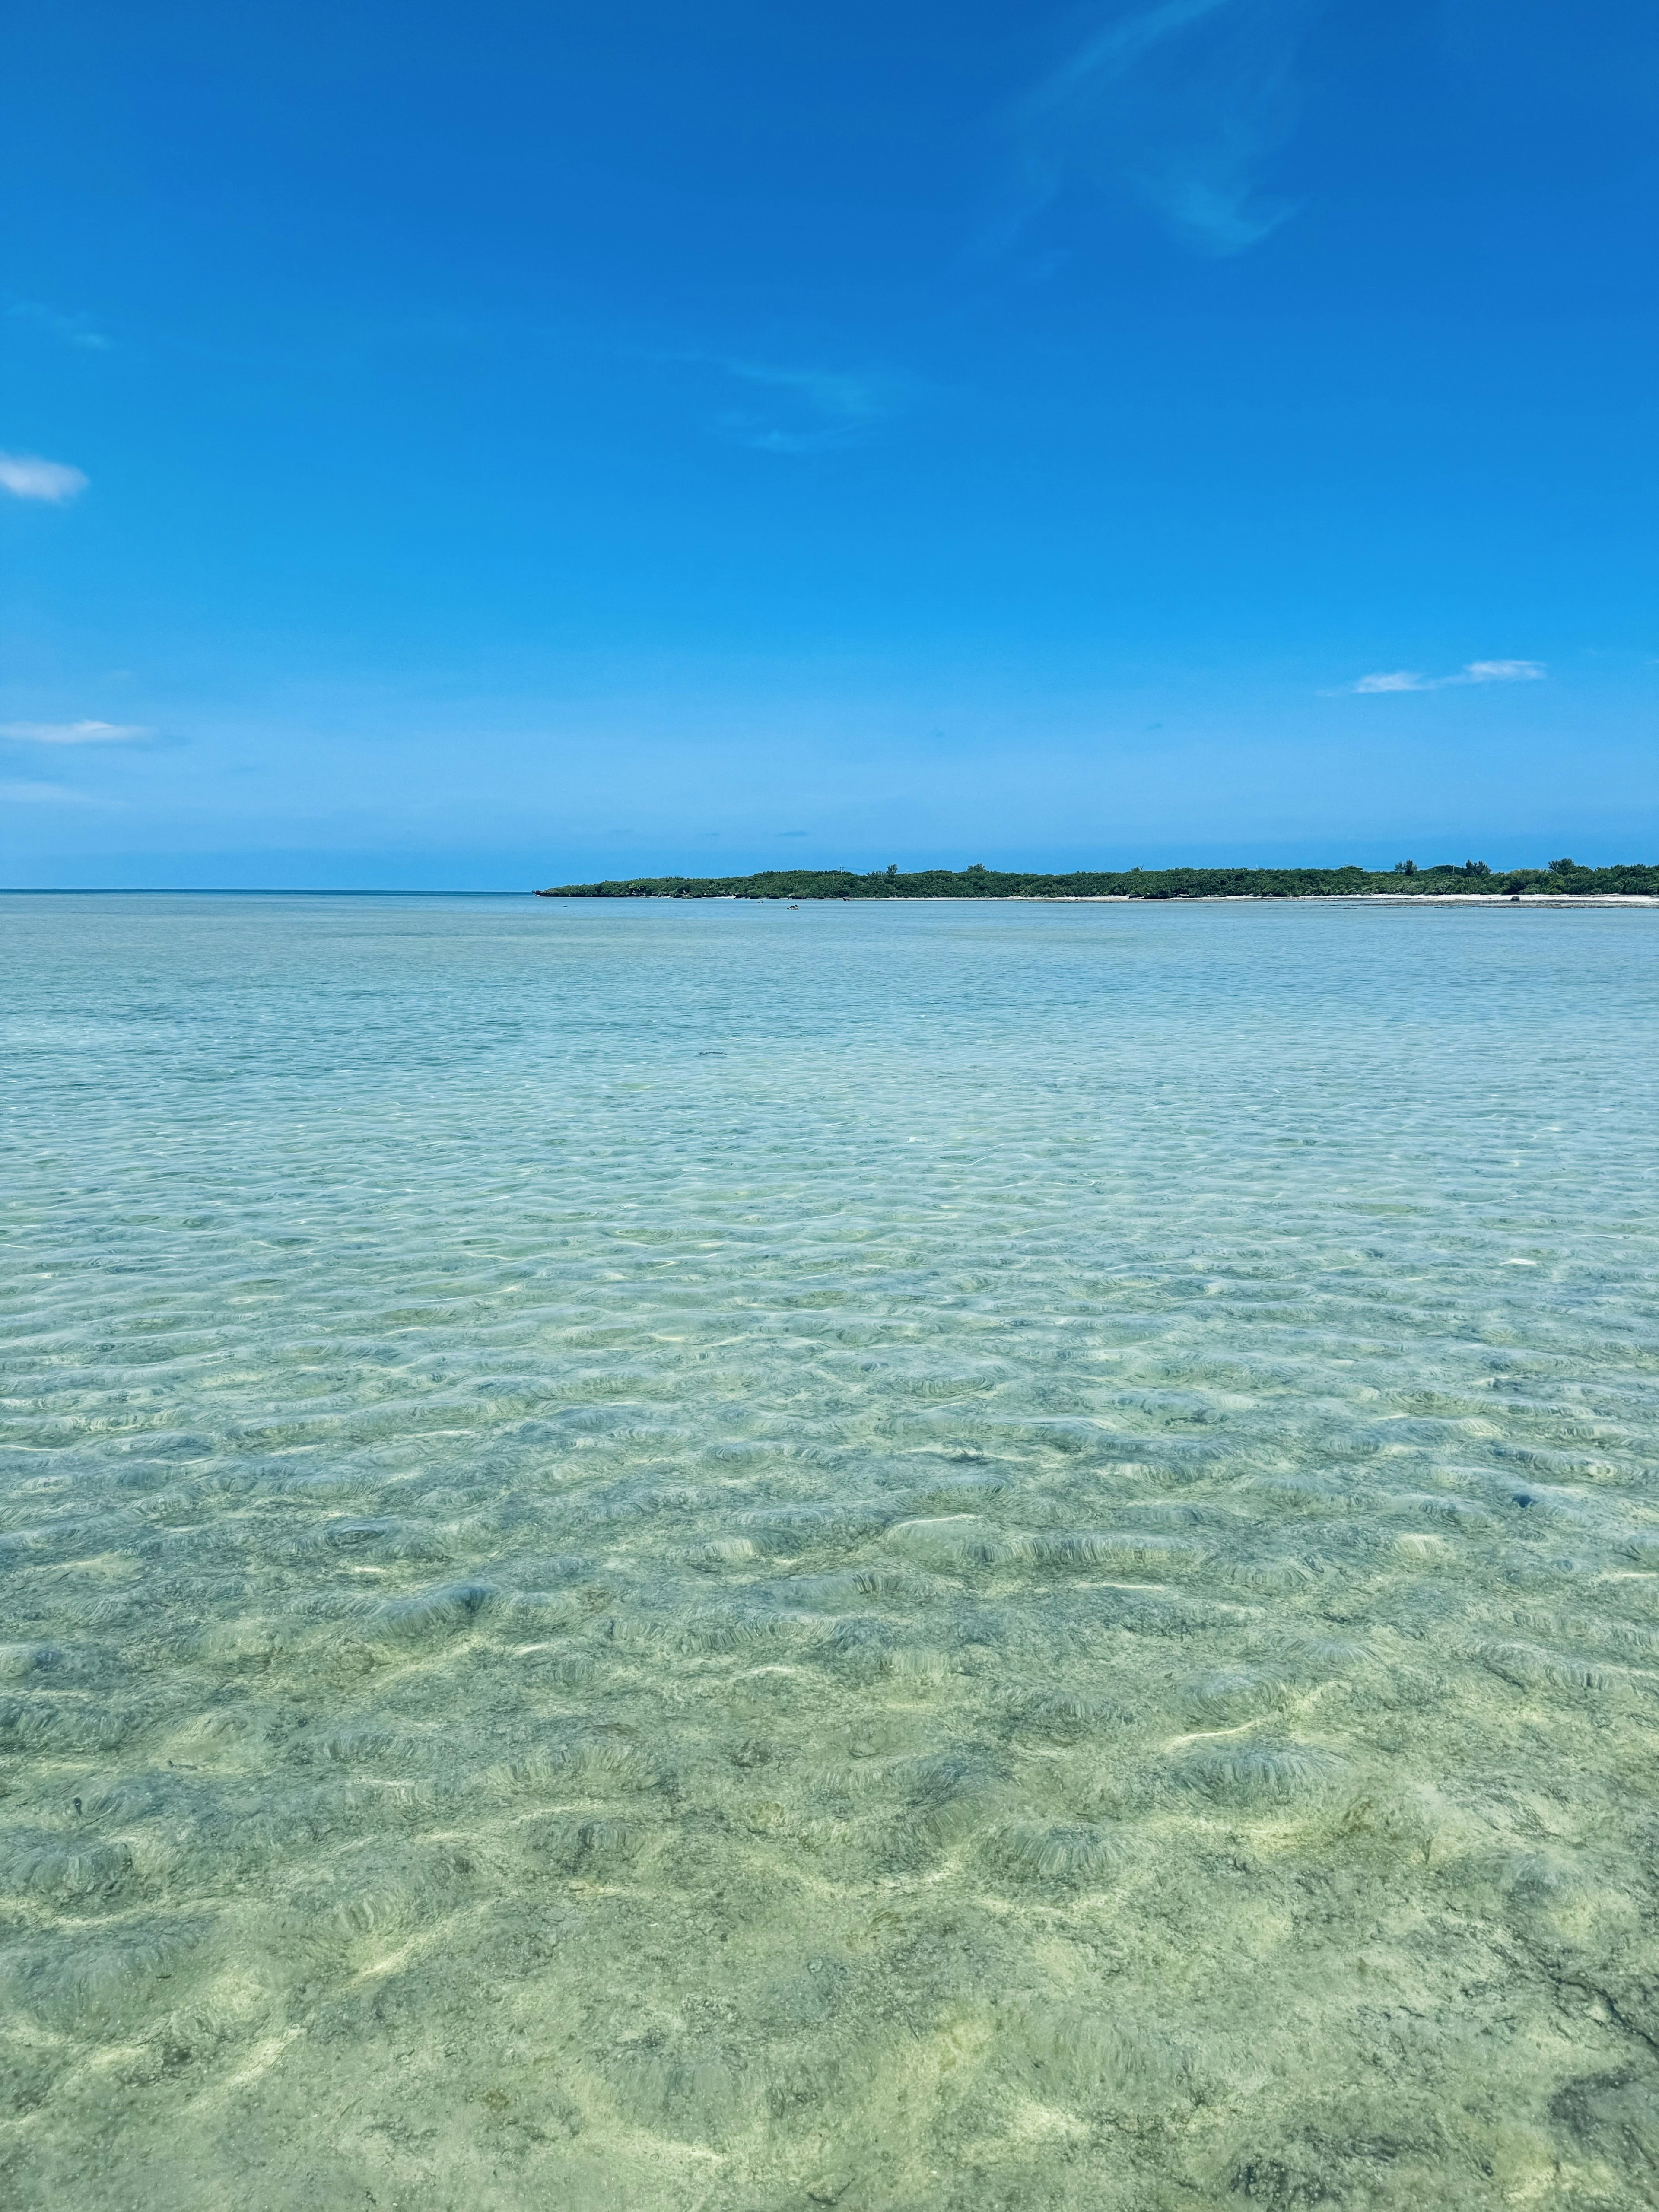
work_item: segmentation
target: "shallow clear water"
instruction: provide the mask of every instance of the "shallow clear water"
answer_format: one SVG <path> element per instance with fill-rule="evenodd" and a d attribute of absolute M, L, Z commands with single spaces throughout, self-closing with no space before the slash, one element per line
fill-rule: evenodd
<path fill-rule="evenodd" d="M 1647 2206 L 1659 2157 L 1659 1306 L 1654 1058 L 1659 916 L 1289 907 L 778 907 L 366 899 L 12 897 L 4 901 L 6 1449 L 0 1474 L 0 2197 L 18 2207 L 983 2208 Z"/>

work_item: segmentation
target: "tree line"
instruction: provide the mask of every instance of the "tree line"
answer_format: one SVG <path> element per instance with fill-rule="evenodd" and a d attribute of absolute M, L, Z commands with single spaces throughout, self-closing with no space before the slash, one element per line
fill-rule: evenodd
<path fill-rule="evenodd" d="M 1498 869 L 1475 860 L 1419 866 L 1412 860 L 1384 872 L 1358 867 L 1204 868 L 1049 872 L 994 871 L 978 864 L 959 871 L 937 869 L 902 872 L 895 863 L 880 871 L 782 869 L 732 877 L 643 877 L 556 886 L 537 892 L 537 896 L 731 898 L 767 901 L 1123 896 L 1158 900 L 1237 896 L 1290 898 L 1381 894 L 1407 896 L 1432 893 L 1626 895 L 1659 894 L 1659 865 L 1633 863 L 1593 868 L 1565 858 L 1540 867 Z"/>

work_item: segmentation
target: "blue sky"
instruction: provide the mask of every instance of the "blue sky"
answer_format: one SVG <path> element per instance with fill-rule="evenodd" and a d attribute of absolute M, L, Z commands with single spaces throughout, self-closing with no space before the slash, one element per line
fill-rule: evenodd
<path fill-rule="evenodd" d="M 260 7 L 24 0 L 11 40 L 0 400 L 0 880 L 12 884 L 514 886 L 616 872 L 810 864 L 1152 865 L 1164 860 L 1659 858 L 1659 635 L 1654 593 L 1657 29 L 1630 1 L 1182 0 L 1100 9 L 995 0 L 532 6 L 520 0 L 295 0 Z"/>

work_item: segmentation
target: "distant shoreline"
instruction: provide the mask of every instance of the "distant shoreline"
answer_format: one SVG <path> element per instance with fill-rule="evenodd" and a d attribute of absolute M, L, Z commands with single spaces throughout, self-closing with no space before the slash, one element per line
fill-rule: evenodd
<path fill-rule="evenodd" d="M 1001 904 L 1023 903 L 1058 904 L 1115 903 L 1124 904 L 1358 904 L 1401 909 L 1443 907 L 1489 908 L 1522 907 L 1530 909 L 1599 908 L 1617 909 L 1659 908 L 1659 894 L 1529 895 L 1514 894 L 1318 894 L 1295 896 L 1268 894 L 1194 894 L 1164 899 L 1133 894 L 985 894 L 977 898 L 948 895 L 918 895 L 887 901 L 844 901 L 833 896 L 804 894 L 787 902 L 788 905 L 858 903 Z M 781 902 L 777 896 L 759 901 L 737 893 L 700 895 L 703 902 Z M 537 890 L 532 896 L 588 898 L 604 896 L 593 893 Z M 674 902 L 676 893 L 632 894 L 665 903 Z"/>
<path fill-rule="evenodd" d="M 1045 892 L 911 893 L 881 900 L 884 903 L 973 904 L 1360 904 L 1395 908 L 1659 908 L 1659 890 L 1575 894 L 1528 890 L 1525 893 L 1428 891 L 1273 893 L 1250 892 L 1115 893 Z M 586 886 L 550 890 L 414 887 L 181 886 L 0 886 L 0 897 L 268 899 L 271 900 L 387 899 L 513 900 L 563 897 L 589 900 L 622 896 L 661 902 L 688 895 L 665 891 L 599 891 Z M 861 902 L 817 892 L 757 894 L 723 890 L 690 894 L 705 902 L 735 903 L 841 904 Z"/>
<path fill-rule="evenodd" d="M 1057 872 L 994 871 L 978 865 L 959 871 L 936 869 L 902 872 L 896 866 L 860 874 L 848 870 L 781 869 L 726 878 L 638 877 L 555 886 L 536 891 L 537 898 L 635 899 L 721 899 L 787 903 L 962 900 L 1036 902 L 1233 902 L 1303 899 L 1373 903 L 1644 906 L 1659 903 L 1659 864 L 1630 863 L 1593 868 L 1564 858 L 1544 866 L 1498 870 L 1478 860 L 1425 867 L 1407 860 L 1386 873 L 1358 867 L 1199 868 Z"/>

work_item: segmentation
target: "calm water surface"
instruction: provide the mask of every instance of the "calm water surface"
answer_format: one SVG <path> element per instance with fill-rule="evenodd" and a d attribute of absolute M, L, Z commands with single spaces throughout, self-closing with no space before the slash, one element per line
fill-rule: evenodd
<path fill-rule="evenodd" d="M 5 1449 L 0 1479 L 0 2197 L 21 2208 L 802 2212 L 1200 2212 L 1240 2204 L 1616 2211 L 1659 2202 L 1659 915 L 1277 907 L 738 906 L 321 898 L 17 896 L 3 900 Z"/>

